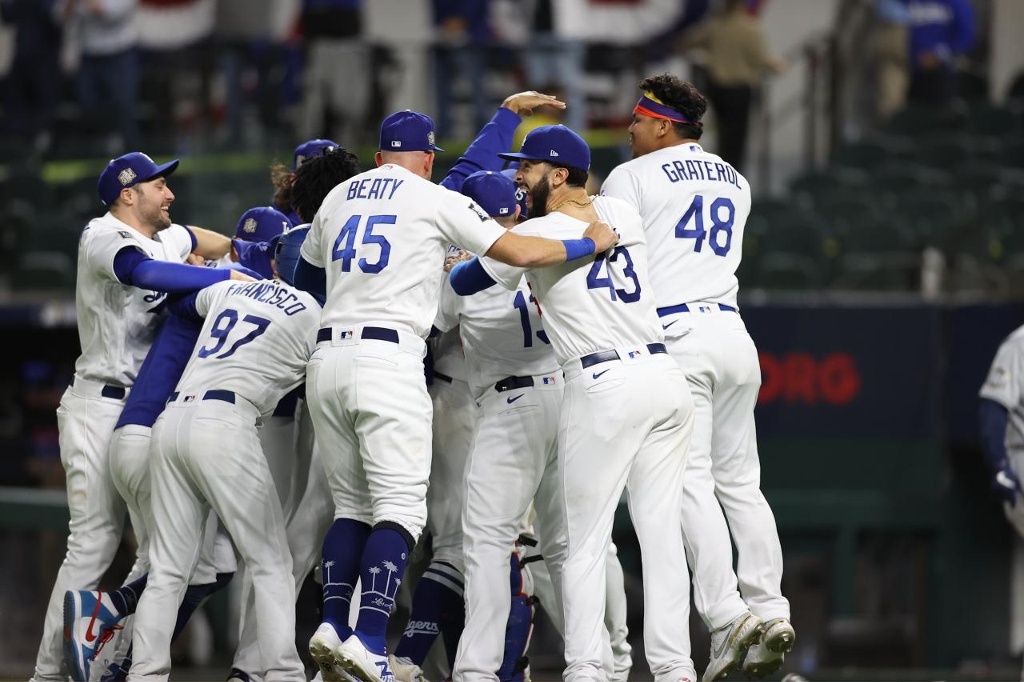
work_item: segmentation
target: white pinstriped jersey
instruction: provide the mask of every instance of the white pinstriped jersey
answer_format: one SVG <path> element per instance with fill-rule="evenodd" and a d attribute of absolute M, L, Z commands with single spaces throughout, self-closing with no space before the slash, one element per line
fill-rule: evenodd
<path fill-rule="evenodd" d="M 542 311 L 545 329 L 560 364 L 570 359 L 602 350 L 640 345 L 664 340 L 662 327 L 658 321 L 648 273 L 647 246 L 639 214 L 624 201 L 609 197 L 593 197 L 593 204 L 600 218 L 619 232 L 620 239 L 617 245 L 605 253 L 549 267 L 524 270 L 486 258 L 480 260 L 491 277 L 510 291 L 517 287 L 524 273 Z M 581 238 L 587 226 L 586 222 L 557 212 L 543 217 L 528 220 L 512 228 L 515 233 L 565 240 Z"/>
<path fill-rule="evenodd" d="M 282 397 L 304 381 L 307 363 L 315 347 L 321 308 L 311 294 L 275 280 L 240 282 L 228 280 L 205 287 L 196 297 L 196 309 L 205 319 L 199 338 L 177 387 L 178 393 L 202 395 L 204 391 L 212 389 L 230 390 L 254 404 L 262 414 L 272 413 Z"/>
<path fill-rule="evenodd" d="M 399 166 L 387 164 L 355 176 L 334 188 L 324 200 L 301 247 L 301 254 L 309 263 L 326 269 L 327 300 L 321 322 L 324 327 L 375 323 L 427 337 L 436 313 L 441 281 L 446 275 L 442 266 L 450 242 L 476 253 L 484 253 L 506 230 L 486 215 L 471 199 L 426 180 Z"/>
<path fill-rule="evenodd" d="M 650 253 L 651 277 L 659 308 L 702 300 L 737 307 L 738 282 L 735 274 L 741 260 L 744 227 L 750 212 L 751 196 L 748 181 L 717 155 L 706 152 L 697 143 L 686 143 L 659 150 L 626 162 L 613 169 L 603 184 L 601 194 L 625 199 L 641 213 Z"/>
<path fill-rule="evenodd" d="M 441 329 L 451 329 L 458 326 L 463 345 L 471 390 L 475 399 L 480 400 L 488 388 L 508 376 L 531 376 L 555 372 L 559 367 L 541 320 L 540 312 L 524 277 L 513 292 L 500 287 L 491 287 L 470 296 L 458 296 L 447 282 L 442 293 L 435 326 Z"/>
<path fill-rule="evenodd" d="M 192 234 L 185 226 L 174 224 L 159 231 L 152 240 L 108 213 L 91 220 L 83 230 L 78 249 L 76 293 L 76 314 L 82 352 L 76 360 L 75 373 L 81 378 L 114 385 L 131 386 L 151 345 L 164 308 L 166 293 L 145 290 L 120 283 L 114 272 L 113 266 L 115 255 L 125 247 L 135 247 L 153 259 L 183 263 L 193 248 Z"/>

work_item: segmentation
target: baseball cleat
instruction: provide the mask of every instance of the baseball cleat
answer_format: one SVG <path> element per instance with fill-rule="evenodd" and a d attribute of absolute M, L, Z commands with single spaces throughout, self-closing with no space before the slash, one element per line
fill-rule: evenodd
<path fill-rule="evenodd" d="M 324 682 L 347 682 L 348 677 L 344 675 L 340 665 L 340 659 L 335 654 L 342 641 L 331 623 L 323 622 L 316 630 L 309 643 L 310 655 L 317 664 Z"/>
<path fill-rule="evenodd" d="M 397 682 L 390 668 L 387 654 L 377 654 L 369 650 L 357 635 L 353 634 L 335 651 L 340 661 L 342 668 L 359 681 L 364 682 Z"/>
<path fill-rule="evenodd" d="M 425 677 L 421 667 L 412 662 L 408 657 L 397 657 L 389 654 L 388 659 L 390 667 L 395 679 L 399 682 L 428 682 Z"/>
<path fill-rule="evenodd" d="M 232 668 L 225 682 L 253 682 L 251 677 L 248 673 L 237 668 Z"/>
<path fill-rule="evenodd" d="M 110 596 L 106 592 L 69 590 L 65 592 L 63 608 L 64 622 L 64 659 L 70 675 L 74 682 L 88 682 L 91 665 L 99 652 L 121 626 L 118 624 L 122 617 L 111 601 Z"/>
<path fill-rule="evenodd" d="M 711 633 L 711 652 L 709 664 L 701 678 L 702 682 L 712 682 L 723 679 L 740 664 L 748 648 L 759 640 L 763 627 L 762 620 L 748 612 L 741 615 L 725 626 Z"/>
<path fill-rule="evenodd" d="M 795 632 L 790 622 L 783 618 L 777 618 L 766 623 L 764 631 L 759 641 L 750 647 L 743 663 L 743 670 L 749 677 L 762 678 L 777 671 L 783 663 L 785 654 L 792 650 L 795 640 Z"/>

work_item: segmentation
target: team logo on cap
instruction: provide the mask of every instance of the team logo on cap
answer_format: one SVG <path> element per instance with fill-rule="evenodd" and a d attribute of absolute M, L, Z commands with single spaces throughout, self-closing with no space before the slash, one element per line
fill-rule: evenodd
<path fill-rule="evenodd" d="M 252 217 L 246 219 L 244 223 L 242 228 L 243 232 L 250 234 L 255 233 L 257 228 L 257 221 Z"/>
<path fill-rule="evenodd" d="M 121 171 L 118 176 L 118 179 L 122 186 L 126 187 L 132 184 L 136 180 L 137 176 L 135 172 L 129 167 Z"/>

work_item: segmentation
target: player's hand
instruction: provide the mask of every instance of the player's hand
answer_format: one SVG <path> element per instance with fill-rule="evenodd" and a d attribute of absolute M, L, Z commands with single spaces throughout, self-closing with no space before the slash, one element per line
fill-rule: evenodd
<path fill-rule="evenodd" d="M 566 104 L 553 96 L 540 93 L 536 91 L 526 91 L 511 95 L 502 102 L 502 107 L 507 108 L 521 116 L 529 116 L 533 114 L 533 109 L 542 106 L 550 106 L 556 109 L 563 110 L 566 108 Z"/>
<path fill-rule="evenodd" d="M 597 220 L 590 223 L 584 233 L 582 238 L 590 238 L 595 244 L 595 253 L 600 253 L 606 251 L 617 243 L 619 239 L 618 233 L 608 224 L 601 220 Z"/>
<path fill-rule="evenodd" d="M 1004 502 L 1011 506 L 1015 506 L 1019 495 L 1024 494 L 1024 490 L 1017 475 L 1009 464 L 1004 460 L 999 468 L 995 471 L 991 484 L 994 491 L 1000 498 Z"/>
<path fill-rule="evenodd" d="M 230 269 L 229 274 L 229 279 L 234 280 L 245 282 L 250 282 L 257 281 L 256 279 L 242 272 L 232 269 Z"/>
<path fill-rule="evenodd" d="M 444 272 L 447 273 L 459 262 L 470 260 L 473 256 L 473 254 L 467 251 L 459 250 L 458 251 L 447 256 L 444 265 Z"/>

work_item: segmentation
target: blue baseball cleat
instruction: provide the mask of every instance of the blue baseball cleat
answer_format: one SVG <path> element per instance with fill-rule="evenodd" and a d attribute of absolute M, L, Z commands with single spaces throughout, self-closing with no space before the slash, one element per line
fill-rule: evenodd
<path fill-rule="evenodd" d="M 118 624 L 122 617 L 106 592 L 69 590 L 65 593 L 63 610 L 64 618 L 64 659 L 70 675 L 74 682 L 88 682 L 91 664 L 100 650 L 122 626 Z"/>

